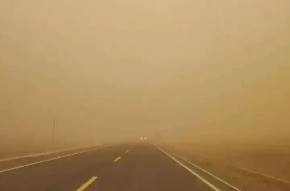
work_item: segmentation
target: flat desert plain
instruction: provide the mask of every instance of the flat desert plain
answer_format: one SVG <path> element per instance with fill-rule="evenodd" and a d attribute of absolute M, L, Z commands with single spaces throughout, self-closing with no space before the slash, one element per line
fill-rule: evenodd
<path fill-rule="evenodd" d="M 167 144 L 166 149 L 170 152 L 185 159 L 229 183 L 242 190 L 253 191 L 290 191 L 290 146 L 271 146 L 255 148 L 250 146 L 242 148 L 230 148 L 230 146 L 217 148 L 204 148 L 198 147 L 188 144 L 177 144 L 168 146 Z"/>

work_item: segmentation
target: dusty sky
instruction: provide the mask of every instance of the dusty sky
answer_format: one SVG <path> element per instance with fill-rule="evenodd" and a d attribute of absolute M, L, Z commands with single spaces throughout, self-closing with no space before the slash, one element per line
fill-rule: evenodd
<path fill-rule="evenodd" d="M 217 1 L 201 0 L 148 0 L 144 1 L 128 0 L 51 0 L 47 1 L 31 0 L 0 0 L 0 138 L 31 140 L 35 135 L 35 141 L 49 139 L 54 116 L 56 116 L 58 137 L 63 139 L 92 140 L 136 138 L 142 135 L 153 136 L 163 133 L 163 138 L 177 138 L 190 141 L 218 141 L 265 140 L 269 142 L 290 137 L 290 85 L 290 0 L 246 0 L 242 1 L 222 0 Z"/>

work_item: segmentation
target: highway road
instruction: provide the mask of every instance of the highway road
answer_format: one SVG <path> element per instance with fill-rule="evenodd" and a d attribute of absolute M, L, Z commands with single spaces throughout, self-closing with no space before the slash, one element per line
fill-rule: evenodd
<path fill-rule="evenodd" d="M 26 166 L 11 170 L 0 172 L 0 190 L 3 191 L 214 191 L 219 191 L 219 189 L 197 175 L 182 163 L 168 155 L 158 148 L 148 143 L 139 143 L 137 144 L 124 144 L 114 145 L 93 151 L 39 163 L 38 164 Z"/>

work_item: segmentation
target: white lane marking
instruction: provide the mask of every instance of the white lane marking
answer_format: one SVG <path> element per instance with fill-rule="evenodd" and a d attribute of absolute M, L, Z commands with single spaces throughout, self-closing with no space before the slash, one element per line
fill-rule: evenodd
<path fill-rule="evenodd" d="M 268 175 L 255 171 L 240 167 L 236 167 L 236 168 L 246 171 L 256 174 L 269 178 L 279 181 L 287 183 L 290 183 L 290 181 L 288 180 L 281 179 L 273 176 Z"/>
<path fill-rule="evenodd" d="M 83 191 L 97 179 L 97 177 L 95 176 L 90 179 L 84 184 L 82 186 L 75 191 Z"/>
<path fill-rule="evenodd" d="M 183 160 L 193 166 L 209 175 L 223 183 L 235 190 L 237 191 L 241 191 L 241 190 L 234 186 L 221 179 L 207 171 L 196 165 L 192 163 L 186 159 L 179 156 L 174 153 L 173 154 L 173 155 Z"/>
<path fill-rule="evenodd" d="M 113 161 L 116 162 L 122 158 L 120 156 L 118 157 Z"/>
<path fill-rule="evenodd" d="M 125 152 L 128 153 L 130 151 L 128 150 Z"/>
<path fill-rule="evenodd" d="M 290 183 L 290 181 L 288 180 L 283 179 L 279 178 L 269 175 L 265 174 L 252 170 L 241 167 L 234 166 L 230 165 L 234 168 L 237 168 L 242 170 L 247 171 L 254 174 L 258 174 L 258 175 L 266 177 L 271 179 L 276 180 L 281 182 Z M 172 153 L 176 156 L 190 164 L 201 170 L 217 179 L 226 184 L 234 189 L 238 189 L 236 187 L 228 185 L 228 183 L 227 183 L 215 176 L 201 168 L 187 160 L 186 159 L 179 156 L 174 153 Z"/>
<path fill-rule="evenodd" d="M 95 147 L 97 146 L 87 146 L 85 147 L 73 148 L 69 149 L 65 149 L 54 151 L 39 153 L 32 154 L 19 156 L 15 157 L 6 158 L 2 159 L 0 159 L 0 162 L 5 162 L 14 160 L 27 158 L 34 157 L 44 156 L 46 155 L 55 154 L 63 152 L 71 151 L 76 150 Z"/>
<path fill-rule="evenodd" d="M 160 148 L 154 145 L 155 147 L 168 156 L 176 162 L 187 170 L 202 181 L 211 188 L 215 191 L 222 191 L 219 189 L 209 182 L 195 172 L 182 163 L 172 156 L 171 155 L 164 151 Z"/>
<path fill-rule="evenodd" d="M 107 147 L 111 146 L 112 145 L 109 145 L 105 146 L 94 149 L 86 151 L 83 151 L 71 154 L 66 155 L 53 158 L 45 160 L 32 163 L 31 163 L 24 165 L 19 166 L 7 169 L 1 170 L 0 169 L 0 173 L 1 173 L 14 170 L 22 168 L 31 166 L 47 162 L 59 159 L 68 157 L 84 153 L 93 151 L 101 149 Z"/>

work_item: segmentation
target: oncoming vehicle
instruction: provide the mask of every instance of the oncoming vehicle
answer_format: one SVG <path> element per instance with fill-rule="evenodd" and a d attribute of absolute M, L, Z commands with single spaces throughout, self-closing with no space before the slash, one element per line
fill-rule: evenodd
<path fill-rule="evenodd" d="M 143 136 L 139 139 L 144 140 L 146 140 L 148 138 Z"/>

